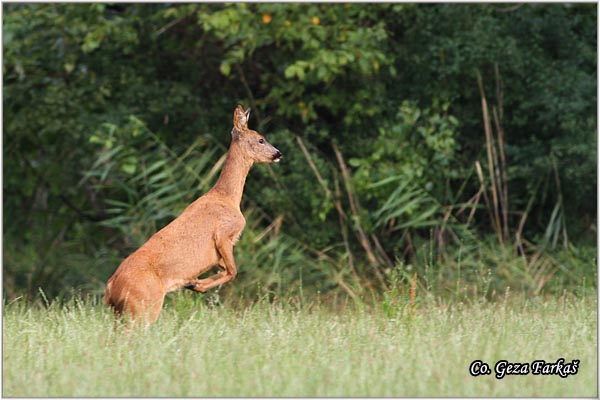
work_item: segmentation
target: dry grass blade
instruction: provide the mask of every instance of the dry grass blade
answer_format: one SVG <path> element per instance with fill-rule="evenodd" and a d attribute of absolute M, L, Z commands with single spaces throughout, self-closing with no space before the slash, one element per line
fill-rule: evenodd
<path fill-rule="evenodd" d="M 265 236 L 271 232 L 273 232 L 273 237 L 277 236 L 280 230 L 283 220 L 283 215 L 278 215 L 272 223 L 259 234 L 257 236 L 252 242 L 257 243 L 261 241 L 264 237 Z"/>
<path fill-rule="evenodd" d="M 412 314 L 414 312 L 416 295 L 417 279 L 417 273 L 416 271 L 413 275 L 410 287 L 410 308 Z"/>
<path fill-rule="evenodd" d="M 502 87 L 502 81 L 500 77 L 499 67 L 498 63 L 495 63 L 494 67 L 496 82 L 496 95 L 499 113 L 500 120 L 503 120 L 504 115 L 503 102 L 504 97 Z"/>
<path fill-rule="evenodd" d="M 299 135 L 294 136 L 302 152 L 306 159 L 309 166 L 313 172 L 319 183 L 327 195 L 331 197 L 331 192 L 321 175 L 313 161 L 311 156 Z"/>
<path fill-rule="evenodd" d="M 347 226 L 345 222 L 346 218 L 345 214 L 341 205 L 341 191 L 338 179 L 336 175 L 334 178 L 335 196 L 335 205 L 338 212 L 338 218 L 344 244 L 345 250 L 348 255 L 348 261 L 352 270 L 356 273 L 354 265 L 354 256 L 351 250 L 349 242 L 348 235 Z"/>
<path fill-rule="evenodd" d="M 526 220 L 528 216 L 528 212 L 524 211 L 521 216 L 517 230 L 515 234 L 515 241 L 518 251 L 518 252 L 522 257 L 525 262 L 526 262 L 525 250 L 524 249 L 522 239 L 522 231 Z"/>
<path fill-rule="evenodd" d="M 562 224 L 561 229 L 563 237 L 563 246 L 565 249 L 568 248 L 568 237 L 566 228 L 566 224 L 564 220 L 564 206 L 562 193 L 561 184 L 556 163 L 556 160 L 554 156 L 551 157 L 554 176 L 557 187 L 558 193 L 558 204 L 560 205 L 562 218 L 561 220 Z"/>
<path fill-rule="evenodd" d="M 387 287 L 384 279 L 379 270 L 380 263 L 374 253 L 370 242 L 360 222 L 359 204 L 353 191 L 348 169 L 340 152 L 335 143 L 331 143 L 336 156 L 341 171 L 350 205 L 353 216 L 354 223 L 360 244 L 364 249 L 368 259 L 382 287 Z"/>
<path fill-rule="evenodd" d="M 518 227 L 515 233 L 515 240 L 517 248 L 524 260 L 526 260 L 526 256 L 525 251 L 523 244 L 522 232 L 529 214 L 538 191 L 542 181 L 539 181 L 529 200 L 525 210 L 522 214 L 519 223 Z"/>
<path fill-rule="evenodd" d="M 530 261 L 527 266 L 526 272 L 531 279 L 531 283 L 533 288 L 533 295 L 535 296 L 539 295 L 546 283 L 550 281 L 553 275 L 557 272 L 560 267 L 554 258 L 544 253 L 543 248 L 538 248 L 534 253 Z"/>
<path fill-rule="evenodd" d="M 477 79 L 479 87 L 482 106 L 484 129 L 486 141 L 486 148 L 488 163 L 488 171 L 490 182 L 493 206 L 493 212 L 494 218 L 491 220 L 495 227 L 498 237 L 499 243 L 503 244 L 502 234 L 499 213 L 499 207 L 496 181 L 494 175 L 493 139 L 488 107 L 481 76 L 477 70 Z"/>
<path fill-rule="evenodd" d="M 489 198 L 487 194 L 482 168 L 480 163 L 477 159 L 477 161 L 475 161 L 475 166 L 478 178 L 480 182 L 480 192 L 482 192 L 488 213 L 491 221 L 492 221 L 493 223 L 494 219 L 491 209 Z"/>
<path fill-rule="evenodd" d="M 470 199 L 468 203 L 472 203 L 471 206 L 471 210 L 467 219 L 466 224 L 468 226 L 469 226 L 473 218 L 478 205 L 482 194 L 484 193 L 483 188 L 479 188 L 481 189 Z"/>
<path fill-rule="evenodd" d="M 504 151 L 504 133 L 500 123 L 500 119 L 495 109 L 493 110 L 494 117 L 496 128 L 498 135 L 498 145 L 500 156 L 500 168 L 502 172 L 501 181 L 501 195 L 500 197 L 502 206 L 503 218 L 503 230 L 505 239 L 508 240 L 509 235 L 508 226 L 508 208 L 509 210 L 508 201 L 508 178 L 505 154 Z"/>
<path fill-rule="evenodd" d="M 373 234 L 372 233 L 371 237 L 376 248 L 380 255 L 384 260 L 386 263 L 388 267 L 393 268 L 394 264 L 388 256 L 384 249 L 383 248 L 377 236 Z"/>
<path fill-rule="evenodd" d="M 501 176 L 501 164 L 499 160 L 498 151 L 496 149 L 496 142 L 492 141 L 492 155 L 494 166 L 495 181 L 497 186 L 498 195 L 502 217 L 502 221 L 498 220 L 499 225 L 502 230 L 503 240 L 508 240 L 508 224 L 507 226 L 508 217 L 506 204 L 506 200 L 504 196 L 504 187 L 505 183 Z M 496 107 L 492 107 L 492 112 L 496 126 L 496 133 L 499 138 L 500 135 L 500 130 Z"/>
<path fill-rule="evenodd" d="M 339 187 L 339 182 L 336 175 L 334 179 L 335 194 L 334 196 L 320 173 L 304 143 L 300 136 L 296 135 L 295 138 L 307 162 L 325 193 L 327 198 L 331 198 L 338 214 L 340 229 L 346 252 L 348 255 L 349 266 L 356 276 L 356 272 L 354 264 L 354 257 L 350 247 L 346 225 L 347 216 L 343 209 L 341 202 L 341 191 Z"/>

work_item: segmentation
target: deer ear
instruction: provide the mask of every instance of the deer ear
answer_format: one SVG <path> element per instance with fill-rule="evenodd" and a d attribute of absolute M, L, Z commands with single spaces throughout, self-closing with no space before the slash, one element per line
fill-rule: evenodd
<path fill-rule="evenodd" d="M 238 105 L 235 110 L 234 112 L 233 121 L 234 128 L 235 128 L 240 131 L 242 131 L 248 128 L 248 118 L 250 111 L 250 109 L 244 112 L 242 105 Z"/>

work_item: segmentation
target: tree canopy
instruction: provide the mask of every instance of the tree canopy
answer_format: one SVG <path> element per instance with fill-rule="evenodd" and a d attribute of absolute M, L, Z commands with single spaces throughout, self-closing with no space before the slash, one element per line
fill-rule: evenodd
<path fill-rule="evenodd" d="M 304 284 L 321 291 L 340 290 L 355 294 L 357 287 L 384 285 L 397 265 L 429 263 L 491 240 L 515 247 L 517 256 L 564 249 L 584 260 L 591 253 L 576 250 L 596 242 L 597 29 L 596 4 L 322 4 L 318 3 L 48 4 L 5 4 L 3 16 L 3 147 L 4 283 L 7 296 L 35 292 L 39 286 L 57 294 L 69 287 L 98 292 L 121 258 L 167 223 L 215 181 L 214 167 L 227 149 L 232 111 L 238 102 L 253 109 L 250 124 L 286 155 L 280 166 L 257 166 L 248 180 L 243 204 L 251 222 L 240 245 L 248 284 L 282 289 Z M 573 280 L 581 277 L 559 256 L 555 257 Z"/>

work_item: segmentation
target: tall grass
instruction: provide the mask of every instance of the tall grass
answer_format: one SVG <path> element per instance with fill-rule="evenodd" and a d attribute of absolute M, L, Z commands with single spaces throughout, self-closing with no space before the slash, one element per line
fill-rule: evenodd
<path fill-rule="evenodd" d="M 337 163 L 329 163 L 322 173 L 313 159 L 319 153 L 307 146 L 299 136 L 295 136 L 301 159 L 308 165 L 339 218 L 340 243 L 319 248 L 306 237 L 288 234 L 290 221 L 302 218 L 303 211 L 297 211 L 297 215 L 270 215 L 251 196 L 246 196 L 245 213 L 248 223 L 235 254 L 241 267 L 236 283 L 223 289 L 227 294 L 256 299 L 264 296 L 275 298 L 283 296 L 333 292 L 354 298 L 385 291 L 395 269 L 405 277 L 417 272 L 421 286 L 452 297 L 485 294 L 493 298 L 507 287 L 532 295 L 548 292 L 557 293 L 579 287 L 584 277 L 593 275 L 594 254 L 584 254 L 576 248 L 554 249 L 532 243 L 522 237 L 524 218 L 520 219 L 518 228 L 507 226 L 507 190 L 505 165 L 492 156 L 498 143 L 488 131 L 488 159 L 493 163 L 488 169 L 489 183 L 484 182 L 480 163 L 475 163 L 481 186 L 478 193 L 465 203 L 445 205 L 424 189 L 399 175 L 393 175 L 367 185 L 367 190 L 382 190 L 382 202 L 371 212 L 362 206 L 357 184 L 340 151 L 333 142 L 332 147 Z M 223 157 L 210 169 L 210 158 L 216 154 L 215 146 L 200 138 L 178 155 L 139 121 L 133 119 L 129 125 L 111 135 L 110 129 L 97 137 L 105 146 L 104 151 L 86 177 L 113 195 L 127 193 L 127 201 L 106 200 L 113 205 L 104 225 L 120 230 L 123 236 L 135 243 L 129 243 L 132 249 L 173 218 L 191 201 L 209 188 L 222 163 Z M 497 223 L 498 244 L 479 236 L 473 225 L 477 210 L 482 215 L 480 200 L 493 188 L 502 209 L 493 208 L 490 201 L 486 201 L 487 211 Z M 334 193 L 324 176 L 330 173 L 333 169 Z M 502 170 L 496 174 L 502 184 L 495 188 L 493 169 Z M 498 142 L 503 143 L 502 131 L 496 123 Z M 516 232 L 514 242 L 505 234 L 509 230 Z M 484 115 L 488 115 L 485 99 L 482 93 Z M 491 130 L 488 116 L 484 125 Z M 284 185 L 274 175 L 278 186 Z M 499 147 L 500 160 L 505 159 Z"/>
<path fill-rule="evenodd" d="M 507 293 L 502 301 L 446 304 L 437 300 L 419 303 L 413 313 L 393 316 L 376 306 L 339 305 L 334 308 L 316 302 L 311 304 L 258 302 L 248 306 L 227 303 L 219 307 L 211 307 L 201 301 L 191 304 L 184 295 L 173 296 L 157 324 L 144 331 L 114 331 L 111 313 L 93 302 L 72 301 L 64 306 L 53 303 L 49 307 L 33 306 L 18 301 L 4 306 L 3 327 L 3 397 L 217 397 L 326 396 L 361 397 L 444 396 L 467 397 L 496 396 L 597 397 L 597 304 L 594 296 L 568 296 L 530 300 Z M 538 375 L 512 376 L 499 380 L 492 376 L 471 377 L 468 366 L 476 359 L 485 361 L 493 368 L 495 362 L 504 359 L 514 362 L 531 362 L 540 359 L 555 363 L 558 358 L 581 360 L 578 374 L 564 378 Z"/>
<path fill-rule="evenodd" d="M 290 182 L 271 172 L 269 179 L 277 188 L 276 195 L 254 190 L 244 197 L 243 209 L 248 223 L 235 252 L 240 269 L 236 282 L 211 292 L 212 301 L 218 303 L 222 298 L 282 300 L 291 295 L 305 300 L 325 294 L 335 301 L 348 297 L 357 303 L 368 297 L 397 304 L 391 293 L 406 294 L 412 284 L 420 293 L 442 297 L 449 301 L 501 297 L 507 288 L 531 296 L 577 292 L 584 286 L 596 290 L 596 247 L 574 247 L 566 238 L 562 206 L 555 209 L 542 240 L 535 244 L 523 237 L 523 230 L 535 193 L 522 213 L 509 214 L 503 130 L 496 115 L 501 103 L 490 112 L 482 89 L 482 105 L 486 137 L 487 171 L 477 162 L 457 193 L 437 197 L 418 182 L 409 179 L 394 168 L 373 178 L 349 167 L 358 161 L 346 158 L 335 143 L 331 142 L 332 159 L 328 161 L 323 152 L 298 136 L 288 135 L 289 146 L 298 145 L 286 159 L 291 168 L 305 167 L 315 178 L 314 188 L 322 193 L 323 214 L 318 216 L 320 229 L 332 233 L 327 241 L 318 241 L 298 222 L 313 212 L 299 207 L 286 211 L 263 208 L 289 191 Z M 225 148 L 204 135 L 185 148 L 175 150 L 134 116 L 123 126 L 105 124 L 92 138 L 100 144 L 96 161 L 80 182 L 95 188 L 98 202 L 105 204 L 99 223 L 110 236 L 109 242 L 99 242 L 93 252 L 80 242 L 59 238 L 41 258 L 38 248 L 20 249 L 9 242 L 5 257 L 8 271 L 4 284 L 8 300 L 18 297 L 23 286 L 34 296 L 39 286 L 52 295 L 65 294 L 73 286 L 86 293 L 101 295 L 106 280 L 123 258 L 180 213 L 190 202 L 210 188 L 223 162 Z M 467 201 L 460 200 L 470 195 L 465 192 L 474 178 L 479 181 L 479 190 Z M 492 225 L 494 237 L 480 233 L 481 218 Z M 257 170 L 251 181 L 261 177 Z"/>

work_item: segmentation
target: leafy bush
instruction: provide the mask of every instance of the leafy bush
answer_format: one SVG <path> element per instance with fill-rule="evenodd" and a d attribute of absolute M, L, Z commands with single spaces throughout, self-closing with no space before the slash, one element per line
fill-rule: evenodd
<path fill-rule="evenodd" d="M 248 264 L 274 264 L 270 273 L 248 269 L 248 281 L 238 287 L 252 297 L 262 290 L 280 295 L 288 290 L 339 292 L 356 297 L 386 289 L 390 271 L 401 263 L 431 267 L 450 281 L 455 278 L 441 262 L 472 253 L 474 266 L 491 256 L 500 271 L 504 262 L 525 270 L 541 248 L 546 256 L 564 258 L 596 248 L 596 7 L 588 4 L 266 4 L 7 4 L 3 13 L 4 83 L 4 165 L 3 190 L 5 290 L 11 296 L 36 292 L 38 285 L 55 294 L 74 286 L 98 292 L 121 258 L 176 216 L 186 204 L 210 187 L 229 141 L 231 111 L 237 102 L 253 108 L 251 124 L 284 152 L 284 162 L 276 167 L 256 166 L 247 184 L 243 207 L 254 215 L 238 254 Z M 507 188 L 503 204 L 494 204 L 494 167 L 485 161 L 493 149 L 503 154 L 501 188 Z M 574 282 L 581 276 L 559 268 L 550 282 Z M 487 243 L 496 234 L 506 249 L 483 245 L 488 255 L 475 252 L 477 242 Z M 501 227 L 493 212 L 504 211 L 506 220 Z M 522 288 L 538 294 L 535 283 Z M 486 125 L 492 125 L 493 137 L 486 136 Z M 481 117 L 485 98 L 489 116 Z M 253 286 L 260 279 L 264 289 Z"/>

